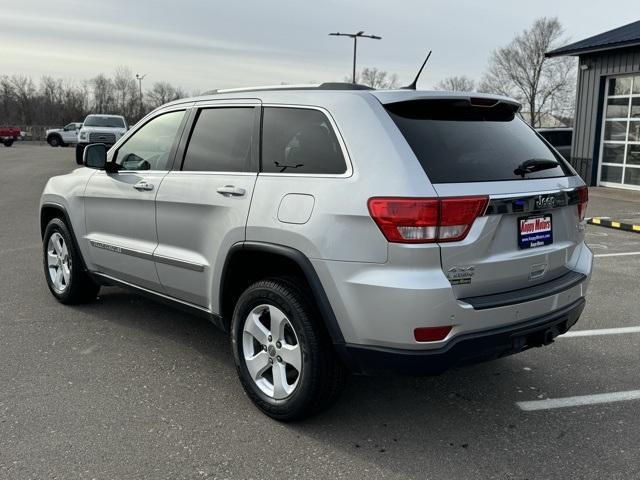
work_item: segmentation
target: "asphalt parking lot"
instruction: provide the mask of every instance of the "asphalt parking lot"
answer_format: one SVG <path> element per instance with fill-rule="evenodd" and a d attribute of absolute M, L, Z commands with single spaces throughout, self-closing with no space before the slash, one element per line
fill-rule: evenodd
<path fill-rule="evenodd" d="M 586 310 L 574 330 L 584 334 L 559 338 L 554 344 L 490 363 L 452 370 L 436 378 L 353 378 L 335 408 L 302 424 L 279 424 L 259 413 L 245 396 L 237 379 L 226 336 L 202 320 L 115 288 L 104 288 L 97 303 L 73 308 L 58 304 L 48 291 L 42 273 L 37 206 L 41 190 L 49 177 L 74 169 L 74 149 L 20 144 L 0 150 L 0 451 L 0 479 L 211 478 L 342 478 L 445 479 L 640 478 L 640 463 L 640 374 L 640 321 L 640 255 L 627 255 L 640 251 L 640 235 L 589 225 L 586 238 L 597 256 Z M 598 329 L 630 328 L 605 335 Z"/>

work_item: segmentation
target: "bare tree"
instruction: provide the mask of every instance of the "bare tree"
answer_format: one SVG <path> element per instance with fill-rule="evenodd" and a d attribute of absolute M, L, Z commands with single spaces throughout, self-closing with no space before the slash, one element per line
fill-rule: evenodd
<path fill-rule="evenodd" d="M 187 96 L 185 92 L 180 89 L 173 86 L 167 82 L 155 82 L 152 89 L 145 92 L 145 96 L 147 104 L 150 109 L 156 108 L 168 102 Z"/>
<path fill-rule="evenodd" d="M 544 54 L 566 42 L 562 39 L 563 29 L 557 18 L 548 18 L 544 17 L 536 20 L 530 28 L 514 38 L 510 44 L 494 51 L 491 55 L 488 69 L 480 86 L 481 91 L 514 97 L 524 104 L 529 116 L 529 123 L 533 126 L 539 126 L 542 114 L 560 112 L 564 115 L 573 111 L 574 100 L 575 74 L 574 60 L 566 57 L 545 58 Z"/>
<path fill-rule="evenodd" d="M 123 116 L 130 118 L 140 114 L 139 110 L 140 100 L 135 78 L 129 68 L 124 66 L 120 66 L 116 68 L 113 80 L 113 84 L 115 95 L 117 99 L 118 107 Z"/>
<path fill-rule="evenodd" d="M 356 73 L 356 83 L 366 85 L 378 89 L 388 89 L 397 88 L 399 83 L 397 74 L 390 74 L 387 72 L 374 67 L 367 67 L 360 72 Z M 345 78 L 345 81 L 351 83 L 351 78 Z"/>
<path fill-rule="evenodd" d="M 453 76 L 442 79 L 434 88 L 437 90 L 454 91 L 470 92 L 475 90 L 475 81 L 467 76 Z"/>
<path fill-rule="evenodd" d="M 99 74 L 90 81 L 90 83 L 93 93 L 93 101 L 92 110 L 96 113 L 114 113 L 116 110 L 115 106 L 114 89 L 112 81 L 103 74 Z"/>
<path fill-rule="evenodd" d="M 36 88 L 34 82 L 28 77 L 15 75 L 9 78 L 9 82 L 13 90 L 19 119 L 21 124 L 32 124 L 35 112 L 35 104 L 32 100 L 36 95 Z"/>

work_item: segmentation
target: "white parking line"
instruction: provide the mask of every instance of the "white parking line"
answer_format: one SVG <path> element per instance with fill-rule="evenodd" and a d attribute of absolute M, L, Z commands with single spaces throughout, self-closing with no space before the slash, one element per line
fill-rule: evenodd
<path fill-rule="evenodd" d="M 595 254 L 594 257 L 606 257 L 625 256 L 629 256 L 640 255 L 640 252 L 625 252 L 621 253 L 615 253 L 599 254 Z"/>
<path fill-rule="evenodd" d="M 640 326 L 635 326 L 631 327 L 607 328 L 600 329 L 584 330 L 580 330 L 570 331 L 558 337 L 559 338 L 580 337 L 589 336 L 610 335 L 632 333 L 640 333 Z"/>
<path fill-rule="evenodd" d="M 640 399 L 640 390 L 626 391 L 598 394 L 550 399 L 516 402 L 517 406 L 524 411 L 533 411 L 553 409 L 580 406 L 635 400 Z"/>

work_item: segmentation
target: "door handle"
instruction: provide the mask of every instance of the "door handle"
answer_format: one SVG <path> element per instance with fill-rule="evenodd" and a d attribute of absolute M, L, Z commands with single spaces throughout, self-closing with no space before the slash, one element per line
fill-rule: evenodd
<path fill-rule="evenodd" d="M 145 181 L 141 181 L 137 183 L 132 187 L 139 191 L 151 191 L 154 189 L 154 185 L 149 183 Z"/>
<path fill-rule="evenodd" d="M 225 186 L 217 188 L 217 192 L 225 196 L 243 196 L 246 192 L 246 190 L 242 188 L 233 186 L 234 185 L 225 185 Z"/>

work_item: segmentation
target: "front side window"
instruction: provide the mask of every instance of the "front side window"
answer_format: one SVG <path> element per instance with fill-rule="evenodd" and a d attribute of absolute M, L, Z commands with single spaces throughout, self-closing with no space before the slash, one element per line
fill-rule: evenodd
<path fill-rule="evenodd" d="M 226 172 L 246 172 L 251 170 L 253 128 L 255 117 L 255 107 L 218 107 L 216 108 L 207 108 L 200 110 L 191 134 L 185 155 L 182 170 L 187 171 Z"/>
<path fill-rule="evenodd" d="M 168 170 L 169 157 L 181 123 L 185 113 L 184 111 L 176 111 L 163 114 L 149 121 L 132 135 L 118 150 L 116 157 L 116 162 L 122 170 Z"/>
<path fill-rule="evenodd" d="M 277 107 L 265 107 L 263 112 L 262 165 L 262 171 L 270 173 L 329 174 L 343 174 L 348 170 L 339 142 L 327 117 L 320 111 L 312 109 Z"/>

